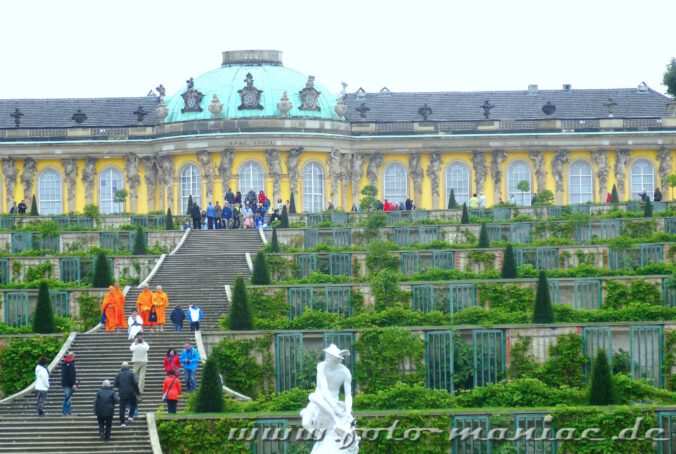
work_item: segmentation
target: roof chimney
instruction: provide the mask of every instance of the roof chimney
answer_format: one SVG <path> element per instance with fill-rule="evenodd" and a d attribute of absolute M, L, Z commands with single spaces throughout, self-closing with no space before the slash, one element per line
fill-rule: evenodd
<path fill-rule="evenodd" d="M 536 84 L 529 84 L 528 87 L 528 95 L 534 96 L 538 95 L 538 85 Z"/>
<path fill-rule="evenodd" d="M 572 85 L 570 84 L 563 84 L 562 87 L 563 90 L 566 91 L 570 91 L 572 87 Z"/>
<path fill-rule="evenodd" d="M 278 66 L 282 66 L 282 52 L 275 50 L 237 50 L 235 51 L 226 51 L 222 52 L 222 66 L 241 65 L 260 65 L 262 64 Z"/>

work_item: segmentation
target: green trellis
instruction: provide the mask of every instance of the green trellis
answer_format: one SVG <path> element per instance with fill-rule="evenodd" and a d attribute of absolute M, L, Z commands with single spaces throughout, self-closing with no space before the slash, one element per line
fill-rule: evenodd
<path fill-rule="evenodd" d="M 4 292 L 4 316 L 5 324 L 15 327 L 19 327 L 28 325 L 30 316 L 28 298 L 28 292 Z"/>
<path fill-rule="evenodd" d="M 288 427 L 288 421 L 285 419 L 260 419 L 255 421 L 254 426 L 256 435 L 251 444 L 251 454 L 285 454 L 289 453 L 289 440 L 291 437 L 287 435 Z"/>
<path fill-rule="evenodd" d="M 549 423 L 545 420 L 546 414 L 520 414 L 515 416 L 515 424 L 514 429 L 524 436 L 531 429 L 533 436 L 527 437 L 523 436 L 515 440 L 515 452 L 521 454 L 553 454 L 557 452 L 556 440 L 550 440 L 551 436 L 542 436 L 548 428 L 552 433 L 556 433 Z"/>
<path fill-rule="evenodd" d="M 275 334 L 275 384 L 277 393 L 289 390 L 300 385 L 299 381 L 303 366 L 303 338 L 301 333 L 289 333 L 285 334 Z"/>
<path fill-rule="evenodd" d="M 454 355 L 453 332 L 449 330 L 445 331 L 431 331 L 425 333 L 425 353 L 426 375 L 426 387 L 433 389 L 443 389 L 451 393 L 454 392 L 453 374 L 454 372 Z"/>
<path fill-rule="evenodd" d="M 505 342 L 503 330 L 472 330 L 472 337 L 474 387 L 481 386 L 500 381 L 504 375 L 506 365 L 505 354 Z"/>
<path fill-rule="evenodd" d="M 586 279 L 584 280 L 576 280 L 574 283 L 574 309 L 585 309 L 587 310 L 600 309 L 602 305 L 602 288 L 600 280 L 592 280 Z"/>
<path fill-rule="evenodd" d="M 487 436 L 491 429 L 490 419 L 490 415 L 468 415 L 466 416 L 454 416 L 451 428 L 458 435 L 453 438 L 452 454 L 491 454 L 492 450 L 492 444 L 491 440 L 486 440 Z M 462 433 L 467 433 L 468 437 L 461 437 Z M 472 433 L 478 433 L 479 437 L 475 438 Z"/>
<path fill-rule="evenodd" d="M 592 365 L 600 349 L 605 350 L 608 358 L 609 365 L 612 364 L 613 353 L 612 340 L 612 332 L 610 327 L 584 327 L 582 331 L 583 349 L 583 353 L 589 357 L 589 361 L 586 367 L 586 372 L 589 377 L 592 370 Z"/>
<path fill-rule="evenodd" d="M 656 387 L 663 387 L 663 382 L 662 365 L 664 354 L 664 335 L 662 326 L 632 326 L 630 329 L 630 364 L 631 374 L 634 379 L 641 379 L 646 378 L 652 381 Z"/>

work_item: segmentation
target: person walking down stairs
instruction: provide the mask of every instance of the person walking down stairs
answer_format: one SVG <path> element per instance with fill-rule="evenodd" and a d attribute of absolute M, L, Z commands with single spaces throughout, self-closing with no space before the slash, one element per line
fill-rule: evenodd
<path fill-rule="evenodd" d="M 35 386 L 37 401 L 37 411 L 39 417 L 45 416 L 44 408 L 50 384 L 49 383 L 49 372 L 46 366 L 46 358 L 41 356 L 35 369 L 35 373 L 36 379 Z"/>
<path fill-rule="evenodd" d="M 120 400 L 116 393 L 112 390 L 110 381 L 106 379 L 107 380 L 103 380 L 102 387 L 97 393 L 94 400 L 94 412 L 97 417 L 100 437 L 106 442 L 110 440 L 113 419 L 115 406 Z"/>

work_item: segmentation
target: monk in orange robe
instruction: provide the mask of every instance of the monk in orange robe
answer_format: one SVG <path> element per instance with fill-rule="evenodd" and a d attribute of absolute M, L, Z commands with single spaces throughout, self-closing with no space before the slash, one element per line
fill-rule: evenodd
<path fill-rule="evenodd" d="M 109 291 L 104 298 L 102 305 L 102 316 L 105 312 L 105 326 L 106 332 L 114 333 L 115 329 L 118 324 L 118 317 L 117 310 L 115 302 L 114 293 L 114 287 L 110 285 Z"/>
<path fill-rule="evenodd" d="M 157 324 L 159 328 L 159 331 L 163 331 L 163 326 L 166 321 L 165 311 L 169 304 L 168 297 L 165 292 L 163 292 L 161 284 L 156 286 L 156 291 L 153 295 L 153 305 L 155 309 L 157 316 Z"/>
<path fill-rule="evenodd" d="M 152 326 L 156 323 L 149 321 L 149 317 L 150 313 L 153 303 L 153 293 L 151 292 L 146 284 L 143 288 L 142 292 L 138 296 L 136 304 L 137 309 L 143 321 L 143 327 Z"/>
<path fill-rule="evenodd" d="M 127 330 L 127 325 L 125 313 L 125 300 L 124 293 L 119 289 L 119 284 L 115 283 L 114 286 L 113 291 L 117 317 L 118 317 L 117 324 L 116 328 L 119 328 L 123 330 Z"/>

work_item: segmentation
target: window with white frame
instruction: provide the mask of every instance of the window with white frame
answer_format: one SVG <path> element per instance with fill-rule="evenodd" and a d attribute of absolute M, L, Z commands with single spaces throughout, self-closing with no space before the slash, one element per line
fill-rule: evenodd
<path fill-rule="evenodd" d="M 572 163 L 569 170 L 568 188 L 569 198 L 569 203 L 574 204 L 581 204 L 593 201 L 593 174 L 591 165 L 587 162 L 583 160 L 577 160 Z"/>
<path fill-rule="evenodd" d="M 388 164 L 384 171 L 383 182 L 383 198 L 389 202 L 393 202 L 400 203 L 405 201 L 408 195 L 407 172 L 403 165 L 398 163 Z"/>
<path fill-rule="evenodd" d="M 504 202 L 515 203 L 520 206 L 531 206 L 532 190 L 532 181 L 530 168 L 524 161 L 515 161 L 509 165 L 507 172 L 507 183 L 508 189 L 507 200 Z M 518 187 L 522 181 L 527 182 L 528 189 L 524 191 Z"/>
<path fill-rule="evenodd" d="M 118 203 L 114 202 L 115 192 L 124 188 L 122 172 L 114 168 L 108 168 L 99 174 L 99 208 L 101 213 L 106 214 L 113 214 L 122 212 L 124 207 L 122 203 Z"/>
<path fill-rule="evenodd" d="M 631 164 L 631 199 L 641 199 L 639 194 L 644 191 L 649 195 L 652 201 L 655 188 L 655 177 L 653 165 L 646 159 L 640 159 Z"/>
<path fill-rule="evenodd" d="M 460 162 L 454 163 L 446 167 L 445 178 L 446 197 L 444 204 L 445 207 L 450 197 L 451 190 L 453 190 L 455 199 L 458 204 L 469 202 L 470 192 L 470 175 L 468 166 Z"/>
<path fill-rule="evenodd" d="M 252 188 L 258 196 L 259 191 L 260 191 L 265 189 L 264 180 L 264 172 L 260 164 L 253 161 L 249 161 L 240 166 L 239 171 L 239 188 L 243 198 Z"/>
<path fill-rule="evenodd" d="M 320 165 L 311 161 L 305 165 L 302 172 L 303 184 L 303 210 L 306 212 L 321 212 L 324 207 L 324 178 L 323 171 Z"/>
<path fill-rule="evenodd" d="M 55 169 L 46 169 L 39 175 L 38 184 L 38 207 L 40 215 L 45 215 L 62 214 L 62 184 L 60 175 Z"/>
<path fill-rule="evenodd" d="M 189 200 L 191 195 L 194 203 L 201 204 L 201 179 L 198 167 L 193 164 L 188 164 L 182 168 L 180 175 L 180 205 L 181 213 L 187 213 Z"/>

